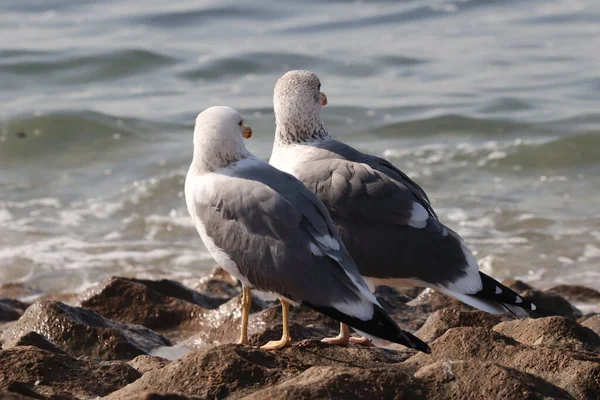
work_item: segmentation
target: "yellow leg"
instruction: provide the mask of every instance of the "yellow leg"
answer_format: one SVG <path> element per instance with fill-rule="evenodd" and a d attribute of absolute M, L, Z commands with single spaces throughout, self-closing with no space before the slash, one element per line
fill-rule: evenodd
<path fill-rule="evenodd" d="M 249 345 L 248 334 L 248 320 L 252 302 L 252 296 L 250 288 L 243 287 L 242 296 L 242 320 L 240 336 L 238 344 Z"/>
<path fill-rule="evenodd" d="M 261 349 L 266 350 L 277 350 L 283 348 L 287 346 L 291 343 L 291 339 L 289 331 L 289 303 L 282 298 L 279 299 L 282 305 L 282 317 L 283 323 L 282 334 L 282 338 L 277 341 L 271 341 L 261 347 Z"/>
<path fill-rule="evenodd" d="M 350 338 L 350 333 L 348 325 L 344 324 L 345 323 L 340 323 L 340 332 L 338 336 L 330 338 L 326 338 L 322 339 L 323 342 L 332 344 L 337 345 L 345 346 L 348 345 Z"/>

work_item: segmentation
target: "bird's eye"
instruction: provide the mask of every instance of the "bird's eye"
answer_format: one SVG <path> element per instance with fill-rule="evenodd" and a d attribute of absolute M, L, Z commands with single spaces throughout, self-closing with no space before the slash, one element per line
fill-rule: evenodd
<path fill-rule="evenodd" d="M 319 91 L 321 89 L 321 85 L 319 82 L 318 89 Z"/>
<path fill-rule="evenodd" d="M 238 124 L 241 128 L 243 124 L 243 120 L 242 120 L 238 122 Z"/>

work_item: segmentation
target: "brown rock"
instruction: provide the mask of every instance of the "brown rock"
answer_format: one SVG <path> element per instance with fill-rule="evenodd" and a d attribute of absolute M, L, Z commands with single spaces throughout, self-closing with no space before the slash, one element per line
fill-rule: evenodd
<path fill-rule="evenodd" d="M 535 290 L 527 290 L 521 293 L 522 297 L 535 304 L 537 308 L 535 312 L 540 317 L 550 316 L 554 316 L 554 315 L 566 317 L 575 320 L 583 315 L 581 311 L 576 308 L 567 300 L 561 296 L 555 293 L 542 291 L 533 289 Z"/>
<path fill-rule="evenodd" d="M 153 349 L 160 346 L 170 346 L 169 340 L 162 336 L 148 329 L 141 326 L 118 323 L 107 319 L 92 311 L 77 307 L 73 307 L 59 302 L 41 301 L 30 306 L 16 323 L 2 333 L 3 343 L 10 343 L 32 331 L 46 337 L 60 348 L 73 356 L 80 356 L 85 355 L 90 357 L 108 360 L 119 359 L 132 359 L 139 354 L 146 354 Z"/>
<path fill-rule="evenodd" d="M 414 376 L 422 386 L 426 387 L 426 398 L 430 400 L 460 399 L 464 398 L 479 399 L 572 399 L 568 392 L 534 375 L 526 373 L 491 362 L 482 362 L 477 360 L 453 361 L 441 361 L 425 366 L 416 372 Z"/>
<path fill-rule="evenodd" d="M 584 326 L 592 330 L 597 334 L 600 335 L 600 314 L 595 314 L 588 318 L 582 322 L 582 326 Z"/>
<path fill-rule="evenodd" d="M 176 327 L 183 322 L 187 321 L 204 312 L 206 308 L 196 303 L 187 300 L 194 300 L 211 306 L 215 304 L 213 300 L 205 301 L 208 297 L 192 291 L 172 281 L 141 281 L 123 278 L 111 278 L 111 279 L 85 293 L 80 300 L 81 306 L 97 312 L 106 317 L 121 322 L 139 324 L 154 329 L 164 329 Z M 181 298 L 168 296 L 152 288 L 154 286 L 162 291 L 175 295 L 179 294 L 188 301 Z M 177 288 L 182 289 L 177 294 Z"/>
<path fill-rule="evenodd" d="M 207 309 L 213 309 L 224 303 L 226 299 L 214 297 L 189 289 L 177 282 L 168 280 L 154 281 L 114 277 L 89 290 L 80 297 L 81 306 L 94 310 L 108 318 L 123 322 L 139 324 L 155 329 L 166 329 L 173 328 L 196 317 Z"/>
<path fill-rule="evenodd" d="M 148 372 L 135 382 L 109 395 L 106 399 L 127 399 L 141 392 L 161 392 L 166 393 L 175 391 L 186 396 L 197 396 L 211 398 L 240 397 L 264 386 L 277 383 L 281 380 L 297 374 L 300 370 L 300 366 L 295 364 L 286 357 L 282 357 L 275 352 L 266 352 L 252 347 L 235 345 L 225 345 L 207 349 L 190 352 L 160 369 Z"/>
<path fill-rule="evenodd" d="M 541 347 L 533 347 L 521 344 L 513 339 L 494 331 L 483 328 L 472 327 L 450 328 L 445 334 L 430 344 L 433 353 L 429 355 L 419 353 L 407 360 L 404 364 L 419 368 L 438 361 L 476 360 L 493 362 L 531 374 L 538 376 L 559 387 L 563 388 L 576 398 L 598 398 L 600 394 L 600 358 L 591 354 Z"/>
<path fill-rule="evenodd" d="M 5 344 L 4 348 L 6 349 L 21 346 L 31 346 L 51 352 L 61 354 L 68 354 L 60 349 L 46 338 L 36 332 L 32 331 L 28 332 L 21 336 L 16 338 L 11 342 Z"/>
<path fill-rule="evenodd" d="M 370 369 L 366 370 L 358 368 L 323 366 L 316 366 L 310 368 L 301 374 L 275 386 L 258 391 L 243 399 L 248 400 L 275 399 L 392 399 L 425 399 L 423 389 L 414 384 L 412 377 L 405 372 L 398 368 L 388 369 Z"/>
<path fill-rule="evenodd" d="M 512 278 L 507 278 L 501 281 L 501 283 L 516 292 L 519 293 L 523 292 L 527 290 L 531 290 L 534 288 L 533 287 L 526 283 L 520 280 Z"/>
<path fill-rule="evenodd" d="M 368 368 L 373 368 L 391 366 L 397 366 L 417 352 L 413 350 L 400 351 L 383 348 L 358 346 L 353 346 L 343 347 L 324 343 L 319 340 L 303 340 L 279 351 L 279 355 L 287 357 L 302 365 L 306 368 L 310 366 L 336 366 Z"/>
<path fill-rule="evenodd" d="M 0 351 L 0 391 L 6 391 L 37 398 L 60 398 L 91 397 L 104 396 L 138 379 L 141 374 L 123 362 L 102 362 L 89 360 L 77 359 L 65 354 L 60 354 L 29 346 L 20 346 Z"/>
<path fill-rule="evenodd" d="M 545 291 L 555 293 L 565 298 L 570 302 L 585 303 L 596 303 L 600 302 L 600 292 L 594 289 L 587 287 L 579 285 L 558 285 L 551 288 Z"/>
<path fill-rule="evenodd" d="M 334 366 L 364 370 L 374 368 L 400 368 L 408 354 L 385 349 L 357 347 L 339 347 L 313 340 L 306 340 L 292 345 L 279 351 L 265 352 L 254 347 L 229 344 L 202 350 L 193 351 L 157 371 L 147 372 L 141 379 L 108 397 L 114 399 L 128 398 L 131 394 L 141 392 L 178 392 L 188 396 L 198 396 L 212 398 L 238 398 L 267 386 L 273 385 L 295 376 L 314 365 L 325 366 Z"/>
<path fill-rule="evenodd" d="M 530 345 L 539 345 L 548 347 L 565 348 L 576 350 L 600 350 L 600 337 L 593 331 L 569 319 L 562 317 L 555 316 L 536 319 L 526 319 L 503 322 L 494 327 L 493 330 L 513 338 L 522 343 Z"/>
<path fill-rule="evenodd" d="M 18 300 L 8 298 L 4 298 L 0 297 L 0 322 L 4 322 L 16 320 L 21 316 L 24 311 L 29 305 Z"/>
<path fill-rule="evenodd" d="M 29 400 L 34 399 L 39 397 L 31 397 L 16 393 L 5 391 L 0 391 L 0 400 Z"/>
<path fill-rule="evenodd" d="M 499 323 L 501 320 L 499 316 L 479 311 L 463 311 L 448 309 L 442 309 L 435 312 L 429 316 L 425 323 L 414 335 L 427 342 L 433 341 L 444 334 L 448 329 L 463 326 L 477 326 L 490 329 Z"/>
<path fill-rule="evenodd" d="M 171 362 L 165 358 L 149 355 L 141 355 L 128 362 L 128 366 L 129 365 L 138 371 L 143 374 L 147 372 L 162 368 Z"/>
<path fill-rule="evenodd" d="M 238 284 L 237 280 L 233 277 L 221 267 L 216 267 L 209 275 L 200 279 L 198 283 L 194 288 L 199 291 L 209 293 L 213 296 L 229 299 L 241 295 L 241 285 Z"/>

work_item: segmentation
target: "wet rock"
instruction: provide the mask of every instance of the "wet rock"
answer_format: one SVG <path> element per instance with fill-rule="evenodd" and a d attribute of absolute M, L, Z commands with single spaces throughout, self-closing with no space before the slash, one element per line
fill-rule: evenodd
<path fill-rule="evenodd" d="M 579 285 L 559 285 L 552 287 L 545 291 L 555 293 L 565 298 L 570 302 L 583 303 L 596 303 L 600 302 L 600 292 L 594 289 Z"/>
<path fill-rule="evenodd" d="M 158 370 L 148 372 L 135 382 L 109 395 L 106 399 L 127 399 L 141 392 L 161 392 L 166 393 L 175 391 L 186 396 L 197 396 L 211 398 L 224 398 L 234 394 L 239 398 L 264 386 L 275 384 L 282 380 L 293 376 L 299 373 L 301 366 L 296 364 L 291 360 L 274 352 L 266 352 L 249 346 L 225 345 L 203 350 L 191 351 L 179 359 Z"/>
<path fill-rule="evenodd" d="M 169 340 L 162 336 L 142 326 L 124 324 L 109 320 L 94 312 L 83 308 L 69 306 L 60 302 L 46 301 L 39 301 L 30 306 L 19 320 L 2 334 L 3 343 L 12 342 L 32 331 L 38 333 L 47 338 L 61 349 L 74 356 L 87 356 L 104 360 L 125 359 L 132 359 L 141 354 L 146 354 L 156 347 L 170 345 Z"/>
<path fill-rule="evenodd" d="M 600 314 L 596 314 L 589 317 L 582 322 L 582 326 L 586 327 L 592 330 L 597 334 L 600 335 Z"/>
<path fill-rule="evenodd" d="M 209 275 L 200 279 L 198 283 L 194 288 L 199 291 L 205 292 L 217 297 L 228 299 L 235 297 L 241 294 L 241 285 L 230 274 L 220 267 L 215 267 Z"/>
<path fill-rule="evenodd" d="M 123 362 L 104 362 L 80 359 L 76 359 L 64 353 L 56 353 L 30 346 L 20 346 L 0 351 L 0 391 L 6 391 L 37 398 L 86 398 L 104 396 L 138 379 L 142 375 L 137 371 Z"/>
<path fill-rule="evenodd" d="M 59 354 L 68 354 L 62 350 L 55 345 L 46 338 L 36 332 L 32 331 L 24 334 L 23 336 L 17 337 L 11 342 L 6 343 L 4 346 L 5 349 L 21 346 L 31 346 L 51 352 Z"/>
<path fill-rule="evenodd" d="M 444 334 L 448 329 L 463 326 L 477 326 L 490 329 L 499 323 L 502 319 L 498 316 L 480 311 L 463 311 L 448 309 L 443 309 L 435 312 L 429 316 L 425 323 L 414 335 L 427 342 L 433 341 Z"/>
<path fill-rule="evenodd" d="M 8 298 L 4 298 L 0 297 L 0 322 L 4 322 L 16 320 L 21 316 L 24 311 L 29 305 L 18 300 Z"/>
<path fill-rule="evenodd" d="M 563 349 L 556 349 L 539 346 L 534 347 L 522 344 L 509 337 L 488 329 L 476 327 L 450 328 L 445 334 L 430 344 L 433 352 L 429 355 L 422 353 L 417 354 L 406 361 L 405 365 L 420 368 L 426 365 L 441 361 L 473 360 L 494 362 L 526 373 L 535 375 L 544 379 L 554 385 L 564 389 L 576 398 L 598 398 L 600 394 L 600 358 L 589 353 L 574 352 Z"/>
<path fill-rule="evenodd" d="M 170 361 L 164 358 L 150 355 L 141 355 L 128 362 L 128 366 L 129 365 L 138 371 L 143 374 L 147 372 L 159 369 L 170 363 Z"/>
<path fill-rule="evenodd" d="M 492 328 L 496 331 L 512 338 L 522 343 L 530 345 L 563 348 L 567 348 L 575 350 L 600 350 L 600 338 L 594 331 L 566 318 L 556 316 L 536 319 L 527 319 L 503 322 Z"/>
<path fill-rule="evenodd" d="M 299 375 L 275 386 L 258 391 L 244 398 L 246 400 L 275 399 L 329 399 L 333 398 L 342 399 L 400 399 L 404 398 L 417 399 L 424 399 L 423 389 L 414 384 L 412 377 L 405 372 L 398 368 L 390 369 L 372 369 L 366 370 L 358 368 L 323 366 L 316 366 L 310 368 Z"/>
<path fill-rule="evenodd" d="M 477 360 L 457 361 L 439 361 L 419 369 L 414 376 L 425 389 L 427 399 L 432 400 L 459 399 L 463 398 L 484 399 L 573 399 L 569 393 L 539 377 L 491 362 L 482 362 Z"/>
<path fill-rule="evenodd" d="M 537 308 L 535 312 L 537 316 L 543 317 L 552 316 L 561 316 L 575 320 L 583 315 L 581 311 L 574 307 L 568 300 L 557 294 L 552 292 L 546 292 L 533 289 L 531 290 L 527 290 L 521 293 L 522 297 L 535 304 Z"/>
<path fill-rule="evenodd" d="M 512 278 L 507 278 L 501 281 L 501 283 L 519 294 L 525 291 L 534 289 L 533 288 L 533 287 L 526 283 L 520 280 Z"/>
<path fill-rule="evenodd" d="M 97 312 L 106 317 L 121 322 L 139 324 L 154 329 L 166 329 L 175 327 L 187 321 L 204 312 L 206 307 L 214 307 L 222 303 L 221 301 L 186 288 L 176 282 L 167 280 L 155 281 L 148 281 L 114 277 L 85 293 L 80 300 L 81 306 Z"/>

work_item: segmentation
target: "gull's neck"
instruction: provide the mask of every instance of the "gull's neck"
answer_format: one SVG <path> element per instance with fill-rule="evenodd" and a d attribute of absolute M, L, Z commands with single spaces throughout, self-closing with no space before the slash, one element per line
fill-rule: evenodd
<path fill-rule="evenodd" d="M 314 115 L 307 118 L 287 118 L 276 113 L 276 129 L 274 146 L 284 146 L 294 144 L 303 144 L 321 140 L 329 136 L 327 131 L 327 127 L 319 115 Z"/>
<path fill-rule="evenodd" d="M 213 148 L 210 152 L 205 149 L 195 147 L 193 159 L 190 167 L 199 175 L 211 173 L 228 167 L 238 162 L 251 156 L 250 152 L 244 148 L 236 149 L 236 151 L 219 151 Z"/>

